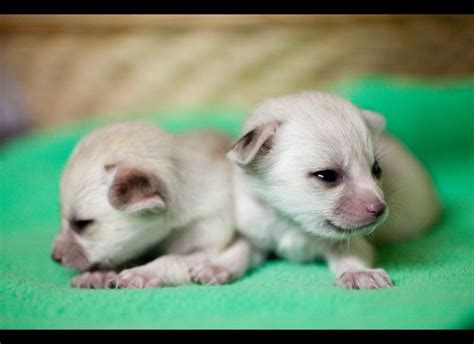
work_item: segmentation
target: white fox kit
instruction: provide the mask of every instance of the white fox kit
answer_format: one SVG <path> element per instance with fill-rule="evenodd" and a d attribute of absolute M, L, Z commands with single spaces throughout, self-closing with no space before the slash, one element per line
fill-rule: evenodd
<path fill-rule="evenodd" d="M 84 272 L 71 281 L 72 286 L 86 288 L 104 288 L 108 287 L 137 288 L 177 285 L 193 282 L 210 284 L 225 283 L 238 277 L 246 269 L 224 263 L 233 258 L 233 251 L 237 250 L 245 256 L 249 255 L 241 240 L 235 239 L 232 204 L 231 163 L 224 157 L 230 146 L 230 139 L 216 133 L 195 133 L 179 136 L 169 135 L 157 127 L 142 121 L 130 121 L 111 125 L 93 131 L 76 146 L 63 173 L 60 186 L 61 208 L 61 229 L 55 240 L 52 255 L 53 259 L 66 266 Z M 119 266 L 153 248 L 157 258 L 147 264 L 118 272 Z M 232 268 L 226 270 L 210 264 L 214 259 Z M 219 255 L 226 248 L 225 254 Z"/>
<path fill-rule="evenodd" d="M 302 262 L 325 258 L 336 277 L 335 286 L 360 289 L 390 287 L 393 283 L 384 270 L 373 268 L 374 248 L 363 236 L 373 233 L 374 242 L 394 242 L 406 239 L 422 232 L 434 224 L 439 215 L 439 203 L 433 186 L 427 174 L 415 157 L 394 138 L 384 134 L 385 120 L 382 115 L 358 108 L 348 101 L 336 96 L 319 92 L 307 91 L 280 97 L 269 98 L 257 106 L 245 124 L 242 136 L 227 155 L 235 163 L 234 190 L 237 229 L 254 245 L 254 251 L 263 256 L 271 252 L 289 260 Z"/>

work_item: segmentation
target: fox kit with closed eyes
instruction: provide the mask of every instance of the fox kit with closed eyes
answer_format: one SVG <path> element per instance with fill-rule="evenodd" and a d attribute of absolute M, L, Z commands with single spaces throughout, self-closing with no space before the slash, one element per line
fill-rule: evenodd
<path fill-rule="evenodd" d="M 72 286 L 86 288 L 104 288 L 108 287 L 133 288 L 157 287 L 186 284 L 192 282 L 209 284 L 226 283 L 240 276 L 245 270 L 238 264 L 249 264 L 244 260 L 249 255 L 246 243 L 235 236 L 230 162 L 224 157 L 230 146 L 230 140 L 223 135 L 209 132 L 195 133 L 177 136 L 169 134 L 157 127 L 142 121 L 130 121 L 110 125 L 93 131 L 76 146 L 62 175 L 60 186 L 61 210 L 61 229 L 54 241 L 52 258 L 65 266 L 84 272 L 71 281 Z M 145 264 L 120 271 L 125 264 L 148 251 L 152 252 L 155 259 Z M 243 259 L 235 259 L 234 250 L 242 255 Z"/>

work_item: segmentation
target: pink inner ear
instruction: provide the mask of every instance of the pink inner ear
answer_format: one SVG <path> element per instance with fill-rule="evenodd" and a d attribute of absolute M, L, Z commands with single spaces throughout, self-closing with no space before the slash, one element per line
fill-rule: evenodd
<path fill-rule="evenodd" d="M 273 144 L 273 137 L 280 123 L 276 122 L 271 122 L 259 126 L 249 132 L 236 143 L 228 154 L 229 158 L 241 166 L 249 164 L 255 157 L 259 153 L 267 153 L 271 148 Z"/>
<path fill-rule="evenodd" d="M 164 186 L 160 179 L 153 174 L 142 171 L 135 168 L 119 166 L 116 173 L 111 187 L 109 191 L 109 198 L 111 205 L 118 209 L 123 210 L 135 211 L 145 209 L 163 209 L 165 204 L 163 198 L 164 190 Z"/>

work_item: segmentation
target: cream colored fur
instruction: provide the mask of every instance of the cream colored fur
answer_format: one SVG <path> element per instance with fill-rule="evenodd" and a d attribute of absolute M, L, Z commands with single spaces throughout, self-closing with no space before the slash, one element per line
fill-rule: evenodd
<path fill-rule="evenodd" d="M 255 246 L 255 250 L 264 255 L 273 252 L 286 259 L 302 262 L 325 258 L 337 278 L 335 285 L 348 288 L 378 288 L 392 286 L 392 282 L 383 269 L 373 269 L 375 254 L 372 244 L 366 238 L 369 234 L 378 242 L 396 242 L 413 237 L 427 230 L 439 217 L 439 205 L 435 191 L 428 175 L 417 159 L 398 140 L 383 133 L 385 121 L 382 115 L 359 108 L 342 98 L 322 92 L 306 91 L 285 96 L 266 99 L 256 107 L 244 125 L 242 139 L 238 141 L 227 156 L 235 163 L 234 183 L 237 229 Z M 344 198 L 355 199 L 362 193 L 386 203 L 389 207 L 381 217 L 370 224 L 353 223 L 351 211 L 336 211 Z M 338 165 L 346 177 L 341 183 L 334 187 L 329 187 L 309 174 L 313 171 L 325 170 Z M 383 172 L 381 182 L 372 175 L 371 169 L 377 157 Z M 342 228 L 343 232 L 334 230 L 328 220 Z"/>
<path fill-rule="evenodd" d="M 201 263 L 209 261 L 231 245 L 234 235 L 230 162 L 225 159 L 225 154 L 229 147 L 229 139 L 216 133 L 196 133 L 179 136 L 170 135 L 157 127 L 143 121 L 130 121 L 110 125 L 93 131 L 79 143 L 72 154 L 61 178 L 61 230 L 55 241 L 54 252 L 64 265 L 83 271 L 99 268 L 99 272 L 86 272 L 71 281 L 74 286 L 99 288 L 113 285 L 121 287 L 153 287 L 165 285 L 176 285 L 190 282 L 211 283 L 216 282 L 209 275 L 209 266 L 203 268 Z M 119 165 L 146 171 L 159 177 L 166 186 L 165 209 L 157 213 L 141 211 L 145 203 L 152 207 L 154 201 L 139 202 L 127 211 L 119 210 L 112 206 L 107 196 Z M 148 264 L 122 271 L 119 275 L 112 271 L 153 247 L 159 257 Z M 71 228 L 72 218 L 95 220 L 82 233 L 76 233 Z M 229 273 L 219 282 L 224 283 L 234 277 Z M 158 196 L 155 203 L 161 204 L 162 200 Z M 193 270 L 197 265 L 198 271 Z"/>

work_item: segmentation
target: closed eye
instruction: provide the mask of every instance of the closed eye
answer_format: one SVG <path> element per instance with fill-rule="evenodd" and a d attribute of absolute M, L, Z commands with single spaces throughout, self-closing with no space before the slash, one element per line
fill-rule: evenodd
<path fill-rule="evenodd" d="M 70 226 L 73 231 L 79 234 L 85 231 L 85 229 L 95 222 L 94 221 L 93 219 L 74 219 L 70 221 Z"/>

